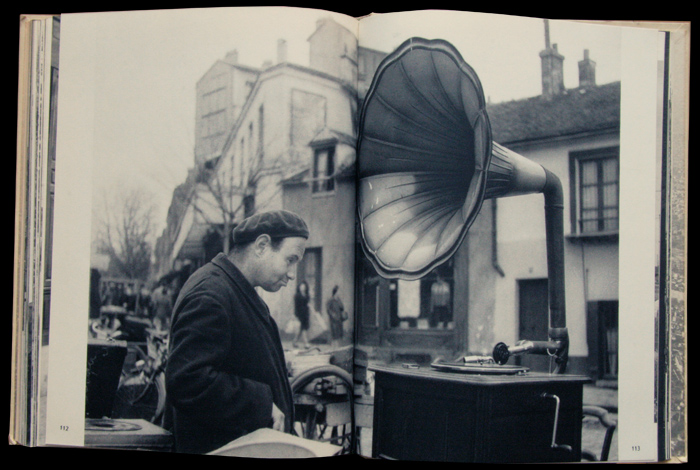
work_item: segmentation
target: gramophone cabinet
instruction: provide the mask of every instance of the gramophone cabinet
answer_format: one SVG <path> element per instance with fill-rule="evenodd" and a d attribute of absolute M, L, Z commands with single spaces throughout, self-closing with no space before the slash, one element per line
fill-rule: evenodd
<path fill-rule="evenodd" d="M 582 404 L 583 384 L 591 380 L 587 377 L 562 374 L 528 373 L 521 375 L 482 375 L 440 371 L 424 367 L 417 369 L 406 369 L 394 366 L 371 366 L 375 378 L 372 456 L 376 458 L 421 461 L 438 461 L 496 463 L 574 462 L 581 460 Z"/>

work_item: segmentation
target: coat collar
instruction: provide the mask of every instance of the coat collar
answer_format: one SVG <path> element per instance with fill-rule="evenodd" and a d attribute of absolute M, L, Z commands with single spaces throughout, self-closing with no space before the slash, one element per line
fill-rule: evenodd
<path fill-rule="evenodd" d="M 259 313 L 265 317 L 268 322 L 271 317 L 267 306 L 253 286 L 241 272 L 229 259 L 224 253 L 218 253 L 211 262 L 216 266 L 223 270 L 233 283 L 236 286 L 258 307 Z"/>

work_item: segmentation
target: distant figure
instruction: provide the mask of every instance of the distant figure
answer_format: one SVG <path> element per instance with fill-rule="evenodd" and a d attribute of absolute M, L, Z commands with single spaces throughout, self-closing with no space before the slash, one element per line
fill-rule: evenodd
<path fill-rule="evenodd" d="M 439 323 L 442 323 L 444 328 L 446 328 L 450 320 L 450 311 L 449 307 L 450 301 L 450 287 L 448 283 L 438 275 L 436 280 L 431 287 L 431 308 L 429 320 L 429 324 L 431 328 L 437 327 Z"/>
<path fill-rule="evenodd" d="M 114 300 L 114 305 L 122 307 L 126 309 L 127 305 L 125 289 L 123 283 L 116 284 L 116 288 Z"/>
<path fill-rule="evenodd" d="M 154 305 L 154 318 L 153 320 L 155 328 L 161 331 L 167 331 L 170 327 L 170 319 L 173 307 L 171 297 L 166 286 L 160 286 L 154 293 L 154 297 L 153 301 Z"/>
<path fill-rule="evenodd" d="M 115 305 L 116 288 L 113 282 L 109 282 L 104 285 L 101 302 L 103 306 Z"/>
<path fill-rule="evenodd" d="M 136 308 L 136 294 L 132 287 L 126 284 L 124 291 L 124 306 L 128 312 L 135 312 Z"/>
<path fill-rule="evenodd" d="M 151 293 L 145 285 L 141 287 L 138 295 L 137 306 L 137 314 L 143 317 L 150 318 L 152 309 L 151 298 Z"/>
<path fill-rule="evenodd" d="M 310 317 L 309 302 L 310 300 L 308 282 L 303 281 L 298 284 L 294 299 L 294 315 L 299 320 L 300 324 L 299 330 L 293 342 L 294 347 L 298 347 L 298 343 L 300 339 L 303 340 L 303 347 L 309 349 L 308 332 L 310 325 Z"/>
<path fill-rule="evenodd" d="M 344 306 L 338 294 L 339 286 L 335 285 L 333 289 L 331 298 L 327 301 L 326 308 L 330 320 L 331 342 L 332 347 L 338 347 L 341 339 L 343 338 L 343 322 L 348 319 L 348 315 L 344 308 Z"/>

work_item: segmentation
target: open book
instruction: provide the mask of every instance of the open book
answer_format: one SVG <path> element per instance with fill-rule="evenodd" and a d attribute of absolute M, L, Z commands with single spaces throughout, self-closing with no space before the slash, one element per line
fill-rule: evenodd
<path fill-rule="evenodd" d="M 266 457 L 348 454 L 404 460 L 486 462 L 542 462 L 599 459 L 626 461 L 684 460 L 686 455 L 685 261 L 688 24 L 585 23 L 454 11 L 420 11 L 352 17 L 324 10 L 259 7 L 88 13 L 22 19 L 15 254 L 13 374 L 10 439 L 15 444 L 173 451 L 173 435 L 164 420 L 170 313 L 185 280 L 221 252 L 229 253 L 231 231 L 243 218 L 261 211 L 287 209 L 306 220 L 310 234 L 294 281 L 277 293 L 259 292 L 279 330 L 295 408 L 294 436 L 259 430 L 217 450 L 222 454 Z M 295 293 L 303 283 L 309 322 L 295 315 Z"/>

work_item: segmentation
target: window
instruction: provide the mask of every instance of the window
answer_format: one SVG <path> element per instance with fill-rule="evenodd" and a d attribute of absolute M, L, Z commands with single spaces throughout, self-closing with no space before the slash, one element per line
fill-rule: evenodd
<path fill-rule="evenodd" d="M 335 171 L 335 147 L 318 148 L 314 151 L 312 191 L 313 193 L 333 191 L 335 188 L 333 175 Z"/>
<path fill-rule="evenodd" d="M 587 152 L 576 152 L 571 154 L 572 182 L 572 232 L 578 234 L 588 234 L 611 233 L 618 231 L 619 211 L 619 148 L 616 147 Z"/>
<path fill-rule="evenodd" d="M 260 105 L 258 112 L 258 161 L 261 161 L 264 155 L 264 109 L 263 105 Z M 259 166 L 255 163 L 254 168 L 256 168 Z"/>
<path fill-rule="evenodd" d="M 245 137 L 242 137 L 240 140 L 239 166 L 238 175 L 239 186 L 242 187 L 246 185 L 244 174 L 244 170 L 246 150 L 246 146 Z"/>
<path fill-rule="evenodd" d="M 249 135 L 249 140 L 248 140 L 250 144 L 249 147 L 249 154 L 248 158 L 249 162 L 253 162 L 254 141 L 253 137 L 254 135 L 254 126 L 252 122 L 249 125 L 248 133 Z"/>
<path fill-rule="evenodd" d="M 422 279 L 414 281 L 392 281 L 390 288 L 390 295 L 393 307 L 389 311 L 391 327 L 415 329 L 450 329 L 454 328 L 453 317 L 453 294 L 454 290 L 453 273 L 453 260 L 450 260 L 436 268 Z"/>

